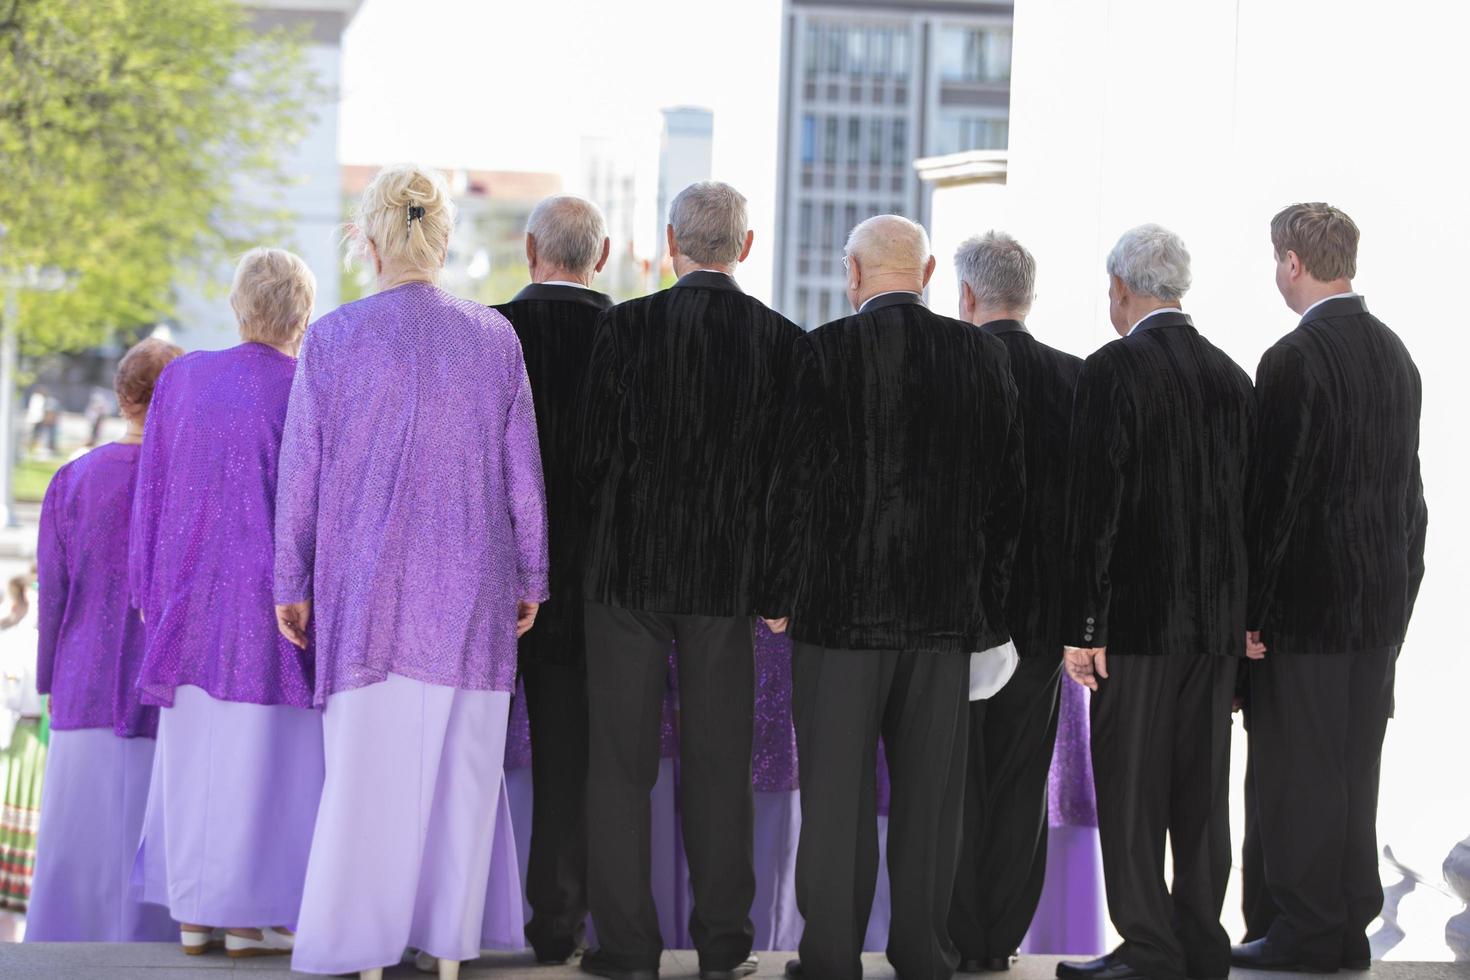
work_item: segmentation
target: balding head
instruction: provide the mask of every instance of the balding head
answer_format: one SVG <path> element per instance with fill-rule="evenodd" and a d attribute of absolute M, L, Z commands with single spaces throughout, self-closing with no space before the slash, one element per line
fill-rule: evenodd
<path fill-rule="evenodd" d="M 533 282 L 561 280 L 590 284 L 593 275 L 603 267 L 610 249 L 604 217 L 595 204 L 574 195 L 561 195 L 544 199 L 532 211 L 527 224 L 527 258 Z"/>
<path fill-rule="evenodd" d="M 900 215 L 886 214 L 872 217 L 858 224 L 850 234 L 845 249 L 848 271 L 848 293 L 855 310 L 869 298 L 880 293 L 899 290 L 922 293 L 935 267 L 928 237 L 922 226 Z"/>

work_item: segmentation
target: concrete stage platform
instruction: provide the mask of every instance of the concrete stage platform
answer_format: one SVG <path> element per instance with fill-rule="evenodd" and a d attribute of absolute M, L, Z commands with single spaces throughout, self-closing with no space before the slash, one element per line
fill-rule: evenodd
<path fill-rule="evenodd" d="M 0 943 L 0 979 L 13 980 L 116 980 L 148 977 L 160 980 L 220 980 L 237 973 L 252 980 L 310 976 L 290 972 L 287 957 L 231 960 L 216 952 L 203 957 L 189 957 L 170 944 L 26 944 Z M 462 978 L 494 978 L 498 980 L 569 980 L 586 976 L 575 967 L 538 967 L 528 954 L 492 954 L 462 967 Z M 1360 977 L 1373 980 L 1470 980 L 1470 962 L 1396 962 L 1376 962 L 1370 974 L 1340 974 L 1343 979 Z M 1058 957 L 1024 956 L 1006 976 L 1007 980 L 1051 980 Z M 697 960 L 693 951 L 669 951 L 664 957 L 660 976 L 668 978 L 697 978 Z M 791 954 L 761 953 L 757 978 L 779 978 Z M 881 953 L 865 956 L 866 977 L 877 980 L 895 977 Z M 1230 980 L 1284 980 L 1298 975 L 1235 970 Z M 384 976 L 398 978 L 426 978 L 409 964 L 387 970 Z"/>

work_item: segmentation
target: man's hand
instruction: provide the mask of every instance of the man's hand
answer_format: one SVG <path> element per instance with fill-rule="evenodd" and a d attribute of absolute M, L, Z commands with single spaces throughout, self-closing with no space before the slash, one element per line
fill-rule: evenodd
<path fill-rule="evenodd" d="M 772 634 L 780 634 L 785 632 L 789 624 L 789 617 L 782 617 L 778 619 L 763 618 L 762 620 Z"/>
<path fill-rule="evenodd" d="M 1261 630 L 1248 630 L 1246 634 L 1246 655 L 1249 660 L 1264 660 L 1267 649 L 1261 641 Z"/>
<path fill-rule="evenodd" d="M 1105 679 L 1109 676 L 1106 667 L 1106 647 L 1080 648 L 1064 646 L 1064 657 L 1067 673 L 1076 682 L 1093 691 L 1098 691 L 1098 677 Z"/>
<path fill-rule="evenodd" d="M 303 650 L 308 646 L 307 631 L 310 621 L 312 606 L 311 600 L 304 600 L 300 602 L 276 606 L 276 616 L 280 632 L 292 644 Z"/>
<path fill-rule="evenodd" d="M 518 605 L 518 617 L 516 627 L 517 638 L 524 635 L 533 627 L 541 603 L 520 601 Z"/>

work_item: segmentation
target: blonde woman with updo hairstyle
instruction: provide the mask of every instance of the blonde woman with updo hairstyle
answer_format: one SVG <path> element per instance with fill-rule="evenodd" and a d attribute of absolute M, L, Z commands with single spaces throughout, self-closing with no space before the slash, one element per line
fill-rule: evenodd
<path fill-rule="evenodd" d="M 522 907 L 502 771 L 507 717 L 519 639 L 548 595 L 546 521 L 536 423 L 520 344 L 503 315 L 447 293 L 435 285 L 449 247 L 455 211 L 442 175 L 416 166 L 381 170 L 362 195 L 349 232 L 354 253 L 376 273 L 379 292 L 321 317 L 305 337 L 287 416 L 277 503 L 275 587 L 280 632 L 303 651 L 315 643 L 315 704 L 323 706 L 327 776 L 313 840 L 293 969 L 318 974 L 356 973 L 375 979 L 411 946 L 446 979 L 486 947 L 521 947 Z"/>
<path fill-rule="evenodd" d="M 239 261 L 230 295 L 243 343 L 227 350 L 192 352 L 174 360 L 158 377 L 143 438 L 131 528 L 128 589 L 146 624 L 146 647 L 137 685 L 144 704 L 160 706 L 157 759 L 139 855 L 145 900 L 170 909 L 186 952 L 199 955 L 221 945 L 233 957 L 289 954 L 322 777 L 321 720 L 313 706 L 311 657 L 277 635 L 272 598 L 274 504 L 281 435 L 300 342 L 315 301 L 315 278 L 301 258 L 283 249 L 257 248 Z"/>
<path fill-rule="evenodd" d="M 145 339 L 130 349 L 118 364 L 114 386 L 127 431 L 119 440 L 99 446 L 58 470 L 47 489 L 41 515 L 38 545 L 37 691 L 50 696 L 51 732 L 26 941 L 165 942 L 177 934 L 166 910 L 137 901 L 129 892 L 129 875 L 142 826 L 153 759 L 159 708 L 139 704 L 136 682 L 144 650 L 144 628 L 127 601 L 127 561 L 130 519 L 144 427 L 158 376 L 183 350 L 160 339 Z"/>

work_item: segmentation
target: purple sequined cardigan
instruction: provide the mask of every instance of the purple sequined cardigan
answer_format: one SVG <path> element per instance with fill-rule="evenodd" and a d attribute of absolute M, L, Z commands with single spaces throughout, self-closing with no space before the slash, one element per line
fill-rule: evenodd
<path fill-rule="evenodd" d="M 248 343 L 226 350 L 189 353 L 171 362 L 158 378 L 145 429 L 129 544 L 129 580 L 133 604 L 145 612 L 147 648 L 139 680 L 144 704 L 172 705 L 176 687 L 195 685 L 217 700 L 305 707 L 311 704 L 312 670 L 311 659 L 278 634 L 272 596 L 273 530 L 278 454 L 296 360 L 264 344 Z"/>
<path fill-rule="evenodd" d="M 137 445 L 108 442 L 60 468 L 48 486 L 41 511 L 37 552 L 38 606 L 37 690 L 50 696 L 51 726 L 57 730 L 108 728 L 120 737 L 154 737 L 158 710 L 140 705 L 135 685 L 144 651 L 144 627 L 129 603 L 127 573 L 129 524 L 140 450 Z"/>
<path fill-rule="evenodd" d="M 317 670 L 315 700 L 383 680 L 390 673 L 459 689 L 510 691 L 514 687 L 517 647 L 515 627 L 517 600 L 542 601 L 548 597 L 546 515 L 537 434 L 529 384 L 516 334 L 502 315 L 424 283 L 409 283 L 339 308 L 310 326 L 302 349 L 287 419 L 277 503 L 275 591 L 279 604 L 311 599 Z"/>

